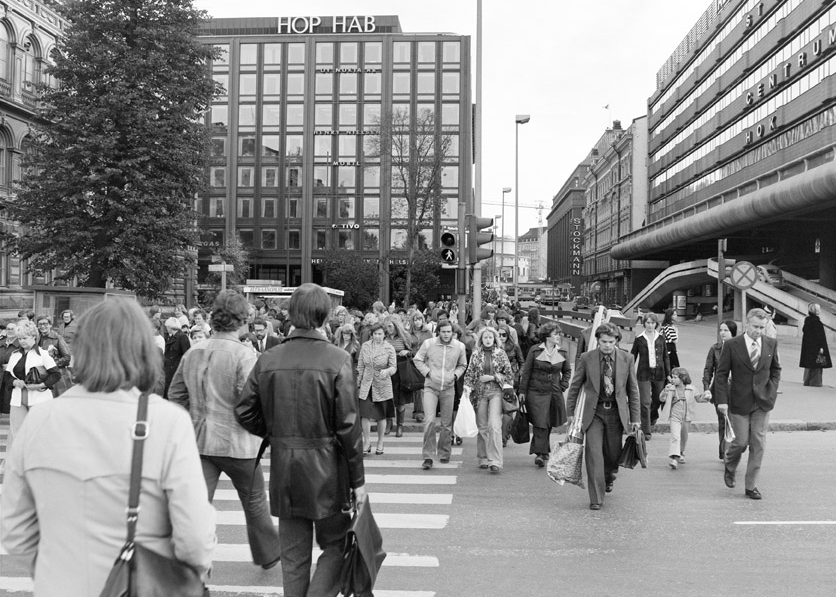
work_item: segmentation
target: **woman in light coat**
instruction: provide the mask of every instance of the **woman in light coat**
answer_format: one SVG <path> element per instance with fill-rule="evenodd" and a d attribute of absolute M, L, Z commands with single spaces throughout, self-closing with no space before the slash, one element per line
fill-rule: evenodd
<path fill-rule="evenodd" d="M 6 368 L 6 382 L 12 386 L 10 409 L 10 426 L 6 449 L 10 452 L 13 441 L 32 407 L 54 399 L 52 388 L 60 379 L 60 371 L 48 351 L 38 347 L 39 332 L 34 322 L 23 320 L 17 324 L 15 335 L 21 348 L 11 354 Z"/>
<path fill-rule="evenodd" d="M 383 454 L 384 420 L 394 416 L 393 386 L 390 378 L 397 372 L 397 362 L 394 348 L 385 339 L 386 334 L 382 324 L 378 322 L 370 326 L 371 339 L 362 345 L 358 362 L 358 382 L 364 444 L 364 454 L 371 452 L 371 441 L 370 432 L 372 419 L 376 421 L 378 438 L 376 452 L 377 456 Z"/>
<path fill-rule="evenodd" d="M 78 332 L 74 341 L 75 371 L 79 383 L 59 398 L 34 407 L 28 415 L 9 454 L 0 510 L 0 540 L 9 553 L 24 558 L 34 579 L 34 597 L 87 597 L 99 595 L 126 539 L 126 513 L 133 446 L 132 432 L 136 421 L 139 393 L 152 389 L 162 369 L 162 356 L 153 341 L 150 323 L 136 302 L 125 299 L 112 299 L 95 305 L 80 318 Z M 141 494 L 136 541 L 159 554 L 181 560 L 206 576 L 215 542 L 214 510 L 209 503 L 192 425 L 188 412 L 156 395 L 150 395 L 147 418 L 150 432 L 145 441 Z"/>

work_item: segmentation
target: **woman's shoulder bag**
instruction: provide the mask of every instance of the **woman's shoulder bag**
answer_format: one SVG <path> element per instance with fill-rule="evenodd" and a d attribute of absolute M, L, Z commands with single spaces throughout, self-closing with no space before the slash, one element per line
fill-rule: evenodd
<path fill-rule="evenodd" d="M 208 592 L 198 572 L 190 566 L 178 560 L 160 555 L 134 541 L 139 509 L 139 502 L 144 440 L 148 437 L 149 429 L 147 418 L 149 392 L 144 392 L 140 395 L 136 422 L 131 433 L 134 440 L 127 514 L 127 539 L 117 558 L 99 597 L 158 597 L 164 595 L 170 597 L 207 597 Z"/>

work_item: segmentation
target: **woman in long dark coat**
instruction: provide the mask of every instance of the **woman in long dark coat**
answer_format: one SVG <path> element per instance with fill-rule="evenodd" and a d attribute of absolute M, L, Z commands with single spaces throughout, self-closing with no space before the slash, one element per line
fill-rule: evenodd
<path fill-rule="evenodd" d="M 521 374 L 519 389 L 519 401 L 526 404 L 530 421 L 534 428 L 529 454 L 535 454 L 535 464 L 540 467 L 544 466 L 550 451 L 549 435 L 552 427 L 563 425 L 567 419 L 564 392 L 568 387 L 571 375 L 571 368 L 566 356 L 566 352 L 560 348 L 560 329 L 555 323 L 548 323 L 541 326 L 537 333 L 541 343 L 530 348 Z"/>
<path fill-rule="evenodd" d="M 822 369 L 832 367 L 832 362 L 827 344 L 825 330 L 819 316 L 821 308 L 818 303 L 810 303 L 808 309 L 809 314 L 806 318 L 802 330 L 803 331 L 799 366 L 805 369 L 803 380 L 803 386 L 822 387 Z"/>

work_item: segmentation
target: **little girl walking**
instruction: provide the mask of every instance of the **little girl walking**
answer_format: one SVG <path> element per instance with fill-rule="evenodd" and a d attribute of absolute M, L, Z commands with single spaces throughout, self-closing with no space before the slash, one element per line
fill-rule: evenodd
<path fill-rule="evenodd" d="M 682 367 L 676 367 L 671 370 L 670 382 L 666 387 L 660 398 L 664 405 L 661 418 L 670 421 L 669 464 L 671 469 L 677 469 L 678 465 L 685 462 L 684 454 L 687 442 L 692 412 L 698 402 L 707 402 L 703 395 L 697 393 L 690 376 L 686 369 Z"/>

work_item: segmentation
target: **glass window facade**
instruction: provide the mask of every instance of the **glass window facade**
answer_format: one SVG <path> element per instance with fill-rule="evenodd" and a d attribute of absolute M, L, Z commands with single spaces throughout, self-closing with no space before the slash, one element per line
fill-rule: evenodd
<path fill-rule="evenodd" d="M 232 218 L 236 232 L 249 248 L 260 250 L 259 261 L 286 276 L 300 268 L 304 274 L 310 266 L 299 259 L 330 248 L 364 251 L 369 258 L 406 247 L 406 215 L 403 191 L 386 184 L 394 176 L 388 160 L 381 156 L 379 132 L 386 129 L 381 120 L 396 112 L 399 128 L 408 136 L 410 123 L 431 113 L 442 120 L 432 133 L 434 150 L 447 145 L 442 177 L 444 198 L 441 209 L 430 218 L 431 227 L 421 231 L 416 243 L 433 249 L 441 219 L 454 223 L 457 216 L 457 198 L 471 182 L 461 166 L 460 135 L 470 135 L 469 121 L 461 112 L 461 105 L 470 106 L 469 91 L 460 76 L 469 58 L 465 38 L 447 35 L 395 37 L 391 42 L 379 34 L 278 36 L 272 42 L 241 38 L 226 46 L 226 54 L 211 63 L 213 79 L 233 93 L 215 98 L 206 120 L 213 126 L 208 192 L 196 204 L 208 218 Z M 400 157 L 409 160 L 408 143 Z"/>

